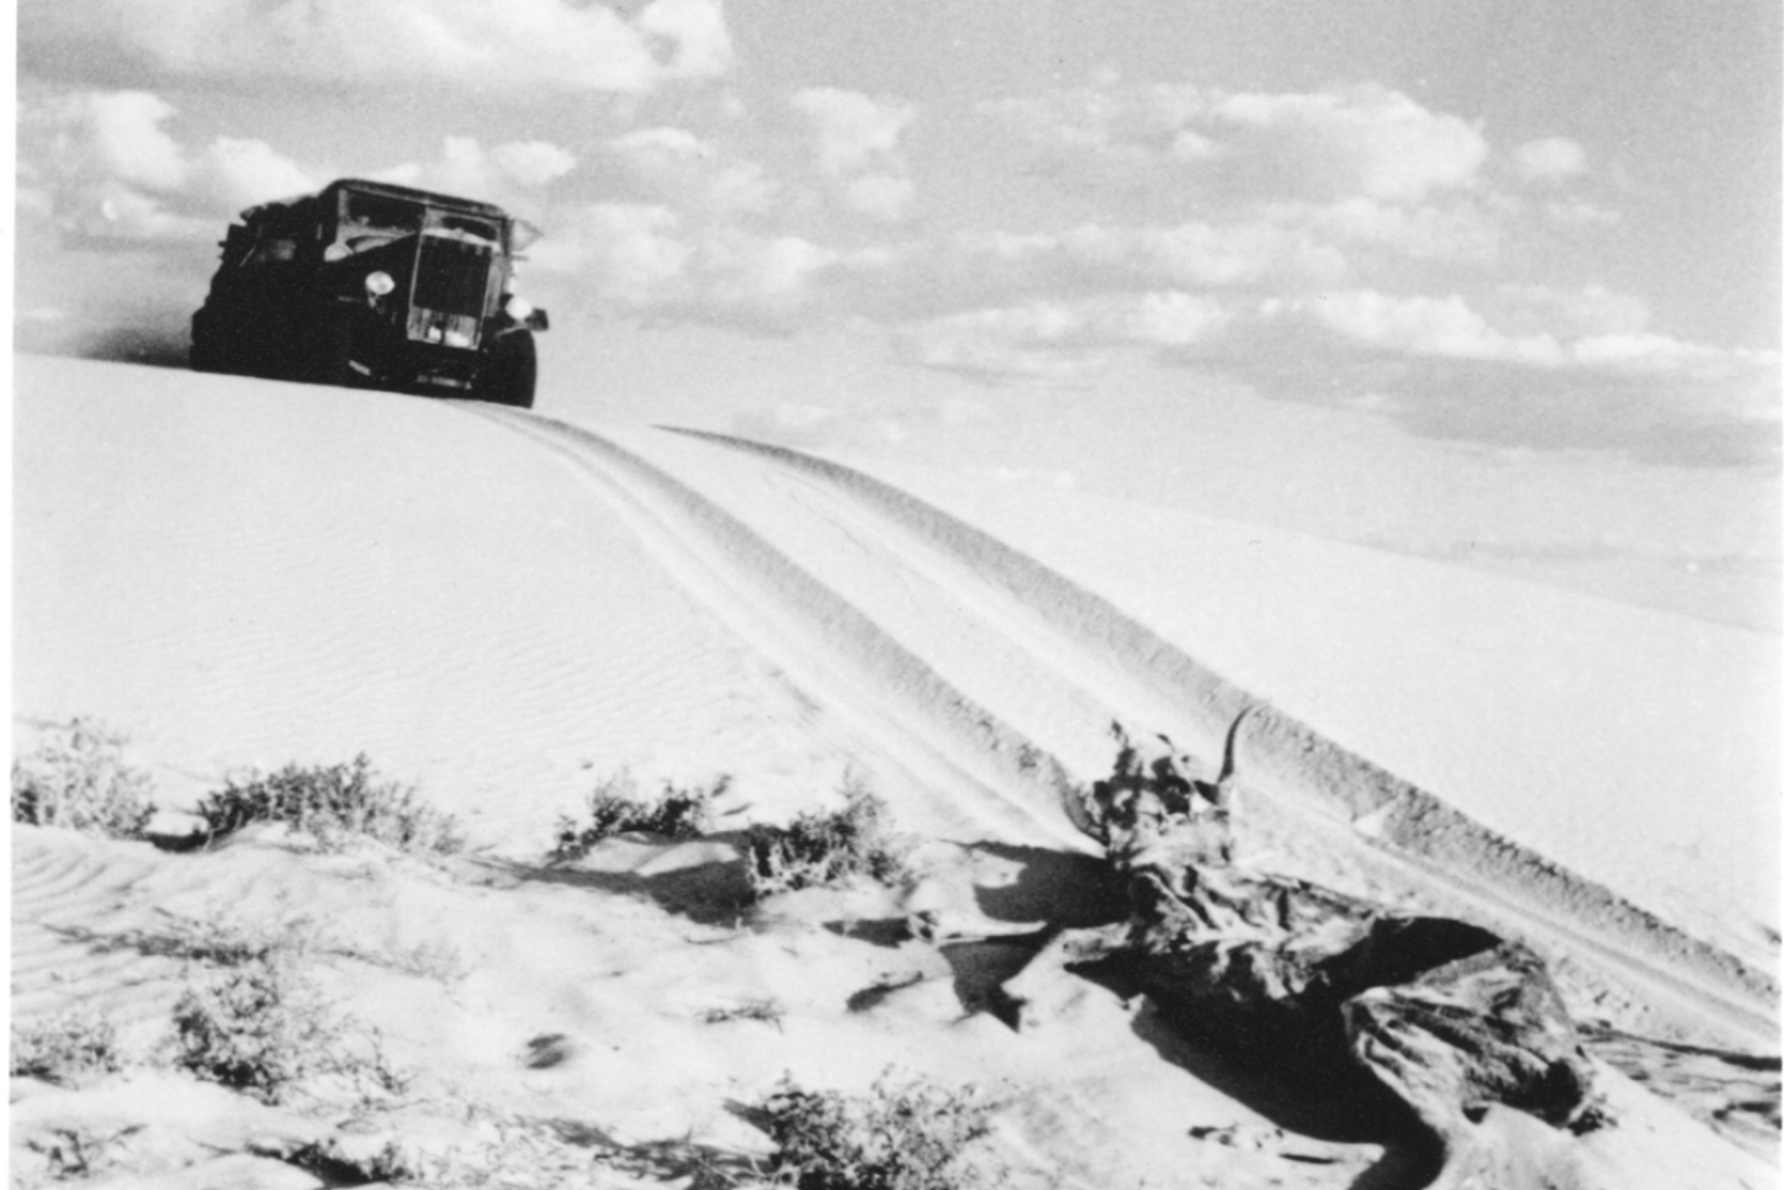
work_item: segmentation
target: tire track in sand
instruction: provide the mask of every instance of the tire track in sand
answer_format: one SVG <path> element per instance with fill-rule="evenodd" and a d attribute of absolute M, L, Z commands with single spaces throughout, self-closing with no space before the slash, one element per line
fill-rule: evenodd
<path fill-rule="evenodd" d="M 1749 1043 L 1776 1044 L 1778 984 L 1768 973 L 1667 923 L 1657 915 L 1484 827 L 1436 797 L 1372 763 L 1219 675 L 1104 599 L 948 513 L 854 469 L 791 450 L 702 431 L 674 430 L 680 436 L 769 462 L 803 484 L 808 502 L 819 488 L 831 493 L 828 515 L 955 591 L 989 631 L 1012 632 L 1141 725 L 1164 730 L 1206 756 L 1218 755 L 1222 733 L 1241 711 L 1249 710 L 1235 747 L 1243 783 L 1270 800 L 1268 812 L 1289 830 L 1343 849 L 1400 886 L 1462 904 L 1539 946 L 1608 977 L 1671 1019 Z"/>
<path fill-rule="evenodd" d="M 1059 811 L 1062 792 L 1074 778 L 1057 759 L 983 704 L 964 693 L 881 626 L 712 498 L 604 434 L 533 414 L 495 408 L 465 409 L 538 442 L 591 482 L 665 568 L 742 640 L 784 670 L 802 692 L 837 717 L 855 754 L 880 784 L 899 790 L 900 822 L 934 836 L 970 840 L 985 839 L 1090 849 Z"/>

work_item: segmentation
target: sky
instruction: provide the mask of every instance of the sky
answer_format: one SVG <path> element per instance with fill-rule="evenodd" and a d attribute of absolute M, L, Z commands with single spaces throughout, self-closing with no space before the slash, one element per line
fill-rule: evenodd
<path fill-rule="evenodd" d="M 1638 586 L 1739 573 L 1745 600 L 1778 576 L 1781 10 L 1765 0 L 1506 0 L 1184 1 L 698 0 L 19 0 L 15 342 L 22 349 L 175 362 L 232 214 L 348 175 L 384 178 L 498 202 L 542 227 L 521 279 L 554 324 L 542 342 L 542 412 L 703 425 L 807 447 L 994 470 L 1020 481 L 1077 483 L 1429 554 L 1580 578 L 1583 562 L 1642 572 Z"/>

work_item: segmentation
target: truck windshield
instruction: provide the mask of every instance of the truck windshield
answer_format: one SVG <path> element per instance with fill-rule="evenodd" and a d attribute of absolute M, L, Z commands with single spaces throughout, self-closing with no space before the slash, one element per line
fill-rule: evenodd
<path fill-rule="evenodd" d="M 382 234 L 393 236 L 415 233 L 420 230 L 423 220 L 423 208 L 418 205 L 386 197 L 349 191 L 344 194 L 342 223 L 352 228 L 351 234 Z"/>
<path fill-rule="evenodd" d="M 435 212 L 429 222 L 430 227 L 452 233 L 457 237 L 482 240 L 494 245 L 500 245 L 500 234 L 497 228 L 486 220 L 458 214 Z"/>

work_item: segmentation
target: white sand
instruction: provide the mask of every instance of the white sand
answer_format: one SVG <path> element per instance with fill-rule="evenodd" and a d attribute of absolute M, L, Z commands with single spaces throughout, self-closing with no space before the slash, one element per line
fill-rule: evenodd
<path fill-rule="evenodd" d="M 900 826 L 926 837 L 927 896 L 969 923 L 1071 902 L 1072 854 L 1091 851 L 1059 809 L 1057 782 L 1104 772 L 1112 717 L 1209 754 L 1239 700 L 1266 699 L 1305 732 L 1372 761 L 1520 845 L 1495 867 L 1456 865 L 1421 837 L 1386 851 L 1369 842 L 1385 816 L 1340 810 L 1352 770 L 1302 763 L 1272 734 L 1249 737 L 1240 759 L 1258 774 L 1260 837 L 1295 867 L 1430 911 L 1476 911 L 1550 953 L 1582 1019 L 1683 1041 L 1776 1054 L 1769 975 L 1777 958 L 1778 642 L 1752 634 L 1208 518 L 909 471 L 890 495 L 853 472 L 655 429 L 563 426 L 507 410 L 29 357 L 17 365 L 14 726 L 27 750 L 34 723 L 90 714 L 125 732 L 167 804 L 185 807 L 243 767 L 346 760 L 359 751 L 465 822 L 474 853 L 441 869 L 374 849 L 325 858 L 273 831 L 197 856 L 25 828 L 14 832 L 14 1015 L 37 1020 L 76 1002 L 102 1007 L 148 1044 L 189 972 L 139 944 L 181 918 L 283 924 L 313 939 L 317 977 L 342 1007 L 381 1028 L 438 1099 L 580 1126 L 608 1184 L 687 1184 L 647 1143 L 684 1137 L 714 1153 L 765 1153 L 767 1140 L 733 1112 L 789 1071 L 807 1082 L 862 1088 L 885 1067 L 1002 1087 L 997 1143 L 1016 1167 L 1072 1185 L 1351 1186 L 1384 1156 L 1381 1146 L 1299 1133 L 1279 1097 L 1162 1040 L 1139 1005 L 1062 975 L 1045 1026 L 1019 1035 L 973 1005 L 1003 953 L 851 938 L 823 925 L 902 909 L 795 896 L 748 928 L 702 915 L 729 846 L 612 843 L 575 870 L 539 868 L 555 827 L 599 779 L 626 767 L 645 782 L 731 780 L 725 827 L 826 803 L 850 770 L 887 798 Z M 77 1093 L 14 1085 L 15 1162 L 59 1120 L 144 1122 L 137 1166 L 194 1186 L 222 1159 L 238 1185 L 309 1185 L 308 1175 L 249 1150 L 240 1113 L 202 1088 L 127 1081 Z M 1649 1092 L 1608 1076 L 1631 1124 L 1584 1145 L 1585 1185 L 1613 1185 L 1665 1149 L 1704 1186 L 1771 1184 L 1767 1167 Z M 1715 1061 L 1690 1107 L 1777 1119 L 1777 1070 L 1758 1088 Z M 771 999 L 779 1021 L 705 1022 L 706 1011 Z M 251 1127 L 311 1136 L 323 1124 L 288 1110 Z M 565 1060 L 529 1067 L 529 1041 L 555 1035 Z M 443 957 L 418 974 L 390 956 Z M 938 507 L 990 534 L 963 533 Z"/>

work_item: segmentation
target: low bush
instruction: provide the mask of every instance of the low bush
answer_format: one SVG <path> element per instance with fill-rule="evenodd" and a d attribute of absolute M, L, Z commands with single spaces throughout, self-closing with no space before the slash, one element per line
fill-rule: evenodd
<path fill-rule="evenodd" d="M 755 1021 L 774 1024 L 778 1030 L 786 1010 L 773 998 L 747 1000 L 730 1006 L 709 1008 L 700 1013 L 698 1019 L 707 1024 L 718 1024 L 741 1020 Z"/>
<path fill-rule="evenodd" d="M 228 911 L 214 909 L 210 915 L 198 918 L 167 914 L 167 932 L 154 935 L 138 935 L 138 946 L 157 954 L 216 967 L 236 967 L 256 963 L 264 964 L 299 958 L 319 945 L 316 932 L 307 919 L 261 920 L 236 916 Z"/>
<path fill-rule="evenodd" d="M 124 838 L 141 838 L 154 811 L 151 777 L 125 762 L 123 749 L 126 739 L 87 717 L 48 727 L 36 752 L 14 761 L 12 768 L 12 821 L 43 826 L 60 826 L 91 833 Z"/>
<path fill-rule="evenodd" d="M 35 1025 L 13 1028 L 10 1037 L 10 1076 L 31 1077 L 63 1085 L 74 1085 L 94 1077 L 122 1069 L 125 1064 L 113 1025 L 96 1014 L 77 1010 Z"/>
<path fill-rule="evenodd" d="M 348 764 L 304 767 L 292 764 L 273 774 L 229 781 L 224 789 L 206 796 L 196 808 L 212 838 L 221 837 L 256 822 L 278 822 L 312 835 L 325 850 L 339 849 L 350 836 L 368 837 L 417 854 L 452 854 L 464 845 L 455 819 L 420 803 L 413 788 L 378 779 L 364 753 Z"/>
<path fill-rule="evenodd" d="M 1000 1170 L 963 1152 L 970 1144 L 988 1135 L 991 1106 L 975 1097 L 971 1088 L 958 1091 L 915 1083 L 894 1086 L 884 1075 L 865 1097 L 848 1097 L 832 1091 L 805 1091 L 786 1080 L 759 1105 L 758 1113 L 777 1149 L 770 1163 L 778 1183 L 802 1190 L 970 1190 L 1001 1185 L 1006 1180 Z"/>
<path fill-rule="evenodd" d="M 679 839 L 695 838 L 712 830 L 712 803 L 728 788 L 729 777 L 721 777 L 710 787 L 691 786 L 683 788 L 666 781 L 656 797 L 641 797 L 634 778 L 624 771 L 601 782 L 588 798 L 589 823 L 582 825 L 567 815 L 561 819 L 553 858 L 560 861 L 581 858 L 595 845 L 608 837 L 631 831 L 642 831 Z"/>
<path fill-rule="evenodd" d="M 857 875 L 890 884 L 906 873 L 907 846 L 890 830 L 885 803 L 853 780 L 844 789 L 845 804 L 839 811 L 803 813 L 788 826 L 752 825 L 747 836 L 747 874 L 752 891 L 758 897 L 809 887 L 833 886 Z"/>
<path fill-rule="evenodd" d="M 13 1149 L 14 1160 L 10 1162 L 11 1186 L 18 1190 L 31 1190 L 42 1185 L 91 1180 L 118 1168 L 130 1151 L 131 1138 L 140 1130 L 136 1125 L 104 1131 L 81 1123 L 40 1131 L 25 1140 L 23 1149 L 42 1158 L 39 1176 L 21 1171 L 17 1148 Z"/>
<path fill-rule="evenodd" d="M 291 1085 L 325 1069 L 325 1045 L 336 1035 L 315 992 L 279 962 L 251 961 L 230 968 L 222 977 L 188 990 L 174 1008 L 173 1064 L 199 1077 L 247 1093 L 268 1103 L 279 1103 Z"/>

